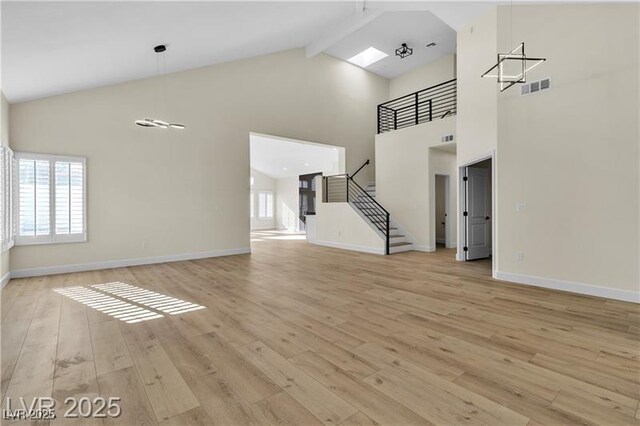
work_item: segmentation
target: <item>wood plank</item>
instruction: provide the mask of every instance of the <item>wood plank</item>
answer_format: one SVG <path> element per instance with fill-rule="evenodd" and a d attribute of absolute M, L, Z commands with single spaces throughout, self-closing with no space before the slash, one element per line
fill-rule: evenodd
<path fill-rule="evenodd" d="M 324 424 L 337 424 L 359 411 L 333 393 L 261 342 L 255 342 L 241 349 L 242 354 L 285 390 L 290 396 L 312 413 Z"/>
<path fill-rule="evenodd" d="M 105 419 L 105 423 L 110 424 L 139 425 L 152 425 L 157 423 L 155 415 L 147 397 L 144 387 L 139 378 L 134 367 L 128 367 L 97 376 L 101 396 L 105 398 L 116 397 L 120 398 L 119 404 L 121 408 L 121 413 L 119 417 L 109 418 Z"/>
<path fill-rule="evenodd" d="M 254 417 L 259 424 L 268 424 L 287 425 L 294 426 L 303 425 L 310 426 L 323 424 L 318 419 L 302 406 L 286 392 L 281 392 L 252 405 Z"/>
<path fill-rule="evenodd" d="M 90 324 L 91 330 L 93 347 L 94 351 L 97 374 L 100 375 L 131 367 L 133 364 L 128 348 L 119 328 L 119 324 L 117 320 L 95 322 Z"/>
<path fill-rule="evenodd" d="M 312 352 L 307 352 L 290 359 L 294 364 L 362 412 L 375 421 L 381 424 L 429 424 L 425 420 L 404 406 L 360 381 L 352 377 L 340 368 Z"/>
<path fill-rule="evenodd" d="M 340 424 L 343 426 L 378 426 L 379 424 L 365 415 L 364 413 L 358 412 Z"/>
<path fill-rule="evenodd" d="M 627 416 L 617 412 L 604 409 L 605 407 L 583 399 L 566 392 L 561 391 L 552 403 L 552 407 L 560 411 L 565 412 L 577 417 L 590 424 L 625 425 L 636 424 L 640 424 L 640 422 L 632 416 Z"/>
<path fill-rule="evenodd" d="M 242 356 L 240 352 L 219 336 L 214 333 L 209 334 L 195 337 L 188 340 L 199 352 L 208 354 L 218 372 L 234 390 L 238 394 L 245 400 L 251 403 L 260 401 L 282 391 L 265 373 Z"/>
<path fill-rule="evenodd" d="M 129 346 L 134 363 L 152 407 L 158 421 L 165 420 L 197 407 L 199 403 L 158 341 L 153 341 Z"/>
<path fill-rule="evenodd" d="M 386 368 L 369 377 L 365 381 L 408 407 L 433 423 L 489 424 L 526 425 L 530 419 L 518 413 L 425 370 L 416 368 L 409 373 L 400 368 Z"/>
<path fill-rule="evenodd" d="M 2 403 L 4 408 L 8 398 L 12 400 L 14 405 L 22 397 L 29 404 L 35 397 L 51 397 L 52 395 L 55 366 L 56 352 L 57 343 L 47 343 L 46 345 L 23 347 L 9 383 Z"/>
<path fill-rule="evenodd" d="M 197 407 L 184 413 L 163 421 L 158 424 L 164 426 L 207 426 L 212 424 L 212 420 L 207 414 L 205 410 L 201 407 Z"/>
<path fill-rule="evenodd" d="M 244 425 L 253 423 L 253 418 L 250 404 L 244 400 L 234 389 L 227 380 L 227 379 L 218 372 L 215 372 L 209 375 L 200 377 L 190 382 L 191 389 L 196 396 L 203 409 L 211 420 L 211 424 L 230 425 Z"/>

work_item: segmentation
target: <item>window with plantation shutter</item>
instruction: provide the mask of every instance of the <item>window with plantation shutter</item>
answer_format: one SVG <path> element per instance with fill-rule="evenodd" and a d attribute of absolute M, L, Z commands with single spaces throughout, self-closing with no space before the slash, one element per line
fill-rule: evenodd
<path fill-rule="evenodd" d="M 273 218 L 273 193 L 269 191 L 263 191 L 258 193 L 258 219 L 268 219 Z"/>
<path fill-rule="evenodd" d="M 85 159 L 81 158 L 22 153 L 16 155 L 17 161 L 18 199 L 18 230 L 16 238 L 16 244 L 28 244 L 74 242 L 86 241 L 86 216 Z"/>
<path fill-rule="evenodd" d="M 14 245 L 13 212 L 13 186 L 14 182 L 13 175 L 13 171 L 14 155 L 12 150 L 5 146 L 0 146 L 0 252 L 6 251 Z"/>

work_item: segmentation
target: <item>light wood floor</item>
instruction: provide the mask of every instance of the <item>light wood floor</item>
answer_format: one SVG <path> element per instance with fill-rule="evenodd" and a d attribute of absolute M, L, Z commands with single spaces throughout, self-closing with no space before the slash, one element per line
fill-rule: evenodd
<path fill-rule="evenodd" d="M 304 241 L 268 239 L 269 233 L 255 236 L 254 254 L 16 280 L 12 280 L 2 292 L 2 395 L 14 397 L 53 396 L 58 402 L 58 416 L 66 396 L 121 396 L 122 416 L 110 423 L 126 425 L 275 424 L 308 425 L 509 424 L 639 424 L 640 369 L 639 360 L 640 311 L 637 305 L 492 281 L 488 262 L 456 262 L 452 251 L 443 250 L 433 254 L 408 252 L 385 257 L 307 245 Z M 53 290 L 78 286 L 106 295 L 90 285 L 122 282 L 206 307 L 174 316 L 149 308 L 163 317 L 129 324 Z M 66 419 L 69 424 L 100 424 L 103 420 Z"/>

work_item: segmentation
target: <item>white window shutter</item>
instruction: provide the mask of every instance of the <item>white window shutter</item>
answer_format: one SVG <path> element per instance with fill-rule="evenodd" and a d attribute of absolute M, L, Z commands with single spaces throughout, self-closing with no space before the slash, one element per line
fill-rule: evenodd
<path fill-rule="evenodd" d="M 5 251 L 12 247 L 14 242 L 13 215 L 13 150 L 3 145 L 0 149 L 0 240 L 0 251 Z"/>
<path fill-rule="evenodd" d="M 85 160 L 80 158 L 31 154 L 19 154 L 17 162 L 17 215 L 18 219 L 17 242 L 23 244 L 74 242 L 86 241 L 86 213 Z"/>
<path fill-rule="evenodd" d="M 8 185 L 7 180 L 7 160 L 6 149 L 2 146 L 0 149 L 0 251 L 6 251 L 5 245 L 8 240 L 8 236 L 6 232 L 8 219 L 7 214 L 7 201 L 9 194 L 7 190 Z"/>

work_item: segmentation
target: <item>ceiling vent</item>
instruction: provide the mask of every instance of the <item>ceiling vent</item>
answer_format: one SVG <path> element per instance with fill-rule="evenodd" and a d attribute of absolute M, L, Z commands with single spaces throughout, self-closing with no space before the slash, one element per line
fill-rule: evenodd
<path fill-rule="evenodd" d="M 550 89 L 550 78 L 546 78 L 544 79 L 523 84 L 521 87 L 521 95 L 527 95 L 546 90 Z"/>

